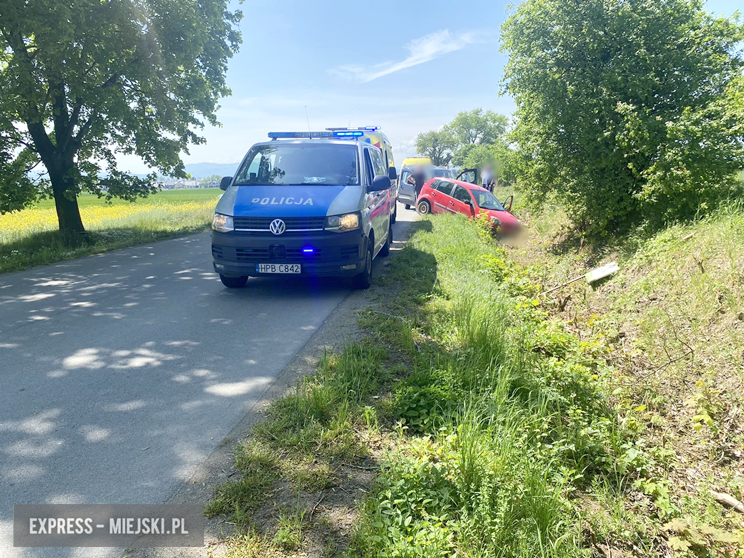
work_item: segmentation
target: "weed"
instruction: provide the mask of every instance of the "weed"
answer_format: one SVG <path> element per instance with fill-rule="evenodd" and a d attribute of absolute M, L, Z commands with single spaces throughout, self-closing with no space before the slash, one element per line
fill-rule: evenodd
<path fill-rule="evenodd" d="M 235 459 L 235 468 L 241 475 L 240 480 L 224 483 L 218 487 L 214 499 L 206 507 L 205 512 L 208 517 L 220 515 L 231 515 L 236 522 L 245 525 L 249 524 L 251 513 L 260 507 L 266 499 L 267 490 L 278 476 L 279 470 L 277 455 L 266 445 L 255 441 L 251 441 L 237 448 Z"/>

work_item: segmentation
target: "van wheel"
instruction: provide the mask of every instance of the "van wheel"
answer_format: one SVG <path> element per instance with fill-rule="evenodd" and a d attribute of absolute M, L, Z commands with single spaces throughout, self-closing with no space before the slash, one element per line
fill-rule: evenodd
<path fill-rule="evenodd" d="M 410 204 L 405 204 L 405 208 L 406 210 L 410 210 L 411 208 Z"/>
<path fill-rule="evenodd" d="M 431 208 L 430 204 L 427 200 L 423 200 L 418 203 L 418 213 L 421 215 L 426 215 L 430 213 L 431 212 Z"/>
<path fill-rule="evenodd" d="M 246 285 L 248 277 L 247 276 L 235 277 L 228 277 L 220 274 L 220 278 L 224 286 L 230 288 L 242 288 Z"/>
<path fill-rule="evenodd" d="M 393 241 L 393 234 L 392 221 L 388 233 L 386 241 L 379 253 L 379 256 L 383 257 L 387 257 L 390 253 L 391 245 Z"/>
<path fill-rule="evenodd" d="M 368 248 L 365 263 L 365 270 L 352 278 L 352 286 L 356 289 L 367 289 L 371 286 L 373 253 L 372 242 L 368 240 Z"/>

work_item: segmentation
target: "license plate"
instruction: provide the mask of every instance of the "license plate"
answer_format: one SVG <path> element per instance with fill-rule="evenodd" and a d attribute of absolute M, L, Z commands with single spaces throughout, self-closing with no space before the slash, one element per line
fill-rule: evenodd
<path fill-rule="evenodd" d="M 301 274 L 301 264 L 256 264 L 256 270 L 258 273 L 277 274 Z"/>

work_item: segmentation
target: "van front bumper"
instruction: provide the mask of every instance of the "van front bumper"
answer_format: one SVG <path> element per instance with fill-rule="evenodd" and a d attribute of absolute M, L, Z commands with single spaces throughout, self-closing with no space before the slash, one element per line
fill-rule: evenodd
<path fill-rule="evenodd" d="M 301 264 L 301 276 L 353 276 L 363 272 L 365 264 L 367 245 L 367 240 L 361 229 L 353 232 L 339 233 L 322 231 L 301 236 L 288 234 L 276 236 L 270 233 L 212 232 L 212 253 L 214 270 L 219 274 L 230 277 L 251 276 L 255 277 L 273 275 L 257 272 L 257 264 Z"/>

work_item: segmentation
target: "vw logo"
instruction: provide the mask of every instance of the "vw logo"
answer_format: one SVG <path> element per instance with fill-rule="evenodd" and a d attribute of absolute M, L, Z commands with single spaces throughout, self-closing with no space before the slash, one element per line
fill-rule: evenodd
<path fill-rule="evenodd" d="M 276 219 L 271 222 L 269 228 L 271 232 L 275 235 L 280 235 L 284 233 L 286 228 L 285 222 L 280 219 Z"/>

